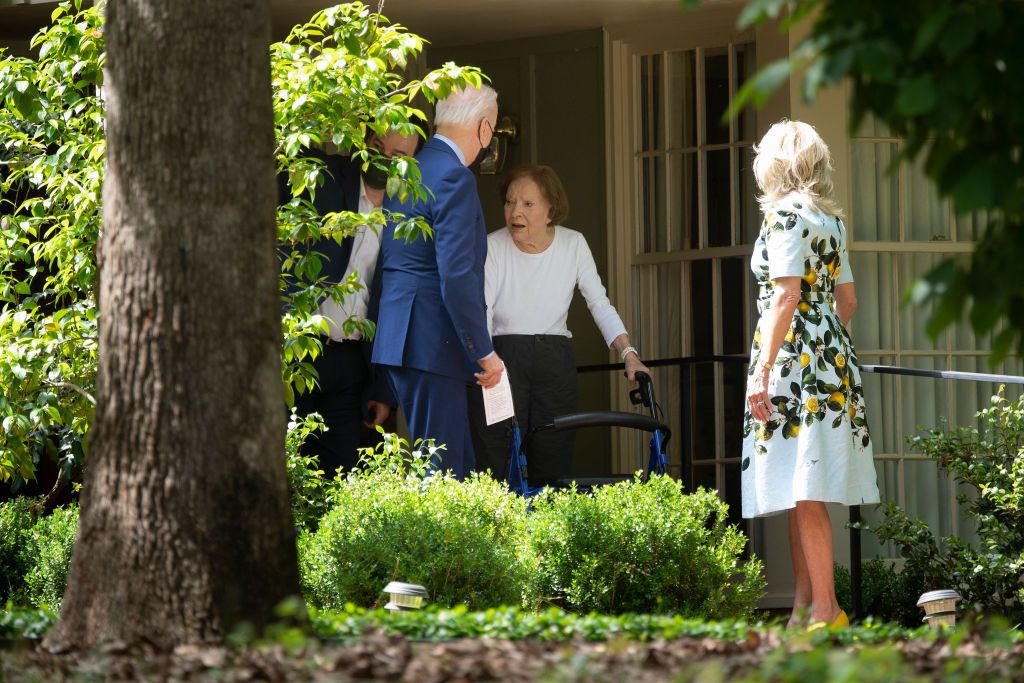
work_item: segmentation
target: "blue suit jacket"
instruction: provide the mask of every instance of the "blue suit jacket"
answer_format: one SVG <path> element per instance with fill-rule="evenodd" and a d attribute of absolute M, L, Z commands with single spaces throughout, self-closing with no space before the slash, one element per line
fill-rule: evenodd
<path fill-rule="evenodd" d="M 432 239 L 418 238 L 410 243 L 394 239 L 394 226 L 390 223 L 382 234 L 379 309 L 373 359 L 375 363 L 411 368 L 469 381 L 480 368 L 477 361 L 493 352 L 487 325 L 484 295 L 484 270 L 486 258 L 486 229 L 473 175 L 445 142 L 432 138 L 417 156 L 423 184 L 428 191 L 428 201 L 414 204 L 390 198 L 385 200 L 384 208 L 410 216 L 422 216 L 435 232 Z"/>

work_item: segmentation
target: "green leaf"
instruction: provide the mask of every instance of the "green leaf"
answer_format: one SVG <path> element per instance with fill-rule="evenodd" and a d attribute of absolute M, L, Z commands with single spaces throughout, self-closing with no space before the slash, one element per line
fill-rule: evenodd
<path fill-rule="evenodd" d="M 917 32 L 914 44 L 911 52 L 912 56 L 917 57 L 921 56 L 935 41 L 945 27 L 950 15 L 950 10 L 948 6 L 942 6 L 934 11 L 925 15 L 924 20 Z"/>
<path fill-rule="evenodd" d="M 995 172 L 991 166 L 982 162 L 971 167 L 952 188 L 952 194 L 957 213 L 967 213 L 983 209 L 992 206 L 994 198 Z"/>
<path fill-rule="evenodd" d="M 970 319 L 973 330 L 980 336 L 990 332 L 1002 317 L 1005 309 L 1005 300 L 1001 298 L 990 297 L 978 298 L 973 299 L 970 315 Z"/>
<path fill-rule="evenodd" d="M 930 75 L 924 74 L 914 79 L 903 87 L 896 99 L 896 106 L 902 115 L 909 117 L 919 116 L 933 109 L 937 100 L 936 90 L 934 81 Z"/>

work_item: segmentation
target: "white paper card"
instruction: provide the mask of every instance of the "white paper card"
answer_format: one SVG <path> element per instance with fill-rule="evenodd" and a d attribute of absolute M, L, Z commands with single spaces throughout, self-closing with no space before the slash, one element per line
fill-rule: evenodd
<path fill-rule="evenodd" d="M 502 372 L 499 382 L 491 388 L 483 388 L 483 399 L 485 410 L 486 425 L 491 425 L 514 416 L 514 409 L 510 384 L 507 369 Z"/>

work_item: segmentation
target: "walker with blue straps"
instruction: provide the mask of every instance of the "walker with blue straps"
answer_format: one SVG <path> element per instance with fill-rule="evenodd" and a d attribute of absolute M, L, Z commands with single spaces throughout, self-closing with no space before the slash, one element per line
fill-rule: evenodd
<path fill-rule="evenodd" d="M 532 428 L 531 433 L 553 430 L 558 431 L 601 426 L 618 426 L 650 432 L 649 454 L 647 467 L 641 478 L 645 481 L 652 474 L 665 474 L 667 470 L 667 446 L 670 436 L 670 429 L 658 419 L 658 407 L 654 397 L 651 379 L 647 373 L 637 372 L 636 377 L 638 387 L 630 391 L 630 400 L 635 405 L 642 405 L 649 410 L 651 416 L 617 411 L 594 411 L 570 414 L 556 417 L 552 422 Z M 518 421 L 513 418 L 506 474 L 506 482 L 510 489 L 528 499 L 541 491 L 544 487 L 531 487 L 528 482 L 527 459 L 521 431 Z M 632 479 L 632 475 L 607 477 L 577 477 L 562 479 L 557 482 L 558 487 L 568 487 L 575 484 L 577 488 L 586 489 Z"/>

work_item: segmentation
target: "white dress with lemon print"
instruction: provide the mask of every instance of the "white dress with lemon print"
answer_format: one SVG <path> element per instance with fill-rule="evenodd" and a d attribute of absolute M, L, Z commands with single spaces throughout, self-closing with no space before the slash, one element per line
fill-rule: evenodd
<path fill-rule="evenodd" d="M 746 405 L 743 430 L 742 477 L 743 516 L 749 518 L 777 513 L 795 507 L 796 501 L 811 500 L 855 505 L 879 502 L 871 441 L 866 421 L 861 375 L 852 341 L 834 311 L 834 286 L 854 281 L 848 260 L 846 230 L 841 221 L 791 197 L 768 210 L 752 255 L 751 266 L 760 288 L 758 308 L 762 315 L 769 306 L 776 277 L 800 276 L 802 293 L 790 327 L 770 373 L 768 390 L 772 413 L 768 423 L 756 422 Z M 752 346 L 750 373 L 757 372 L 763 322 L 759 321 Z"/>

